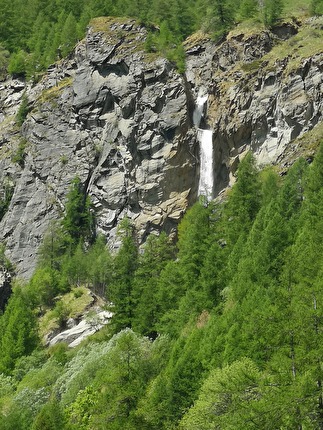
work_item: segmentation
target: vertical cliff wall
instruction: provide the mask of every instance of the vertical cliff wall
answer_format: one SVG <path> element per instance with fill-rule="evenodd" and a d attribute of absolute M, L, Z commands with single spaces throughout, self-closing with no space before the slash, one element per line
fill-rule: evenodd
<path fill-rule="evenodd" d="M 126 215 L 133 219 L 138 231 L 138 240 L 142 242 L 151 231 L 165 229 L 168 233 L 173 230 L 187 207 L 196 199 L 197 182 L 196 136 L 191 124 L 185 80 L 167 60 L 155 54 L 149 55 L 144 52 L 146 29 L 133 21 L 99 19 L 94 21 L 85 40 L 78 45 L 73 56 L 52 67 L 40 83 L 27 89 L 30 111 L 20 131 L 9 121 L 15 113 L 16 104 L 3 112 L 2 133 L 8 136 L 2 147 L 0 183 L 13 182 L 14 192 L 9 209 L 1 222 L 1 237 L 6 243 L 9 255 L 18 265 L 22 274 L 29 275 L 34 265 L 36 250 L 51 220 L 62 215 L 68 187 L 75 176 L 79 176 L 85 185 L 95 209 L 98 230 L 103 232 L 113 239 L 118 221 Z M 18 165 L 13 160 L 23 141 L 25 159 Z M 3 106 L 9 103 L 9 95 L 2 101 Z M 23 94 L 16 89 L 16 94 Z"/>
<path fill-rule="evenodd" d="M 187 207 L 197 199 L 199 178 L 199 154 L 196 128 L 193 124 L 194 105 L 200 89 L 209 95 L 203 126 L 213 130 L 214 195 L 229 185 L 242 153 L 249 149 L 253 150 L 260 163 L 276 162 L 293 140 L 317 126 L 322 121 L 322 49 L 313 49 L 308 56 L 291 55 L 271 56 L 276 46 L 301 43 L 297 38 L 301 30 L 299 24 L 288 24 L 273 32 L 263 30 L 251 35 L 241 32 L 231 33 L 223 43 L 216 44 L 204 35 L 194 35 L 186 42 L 187 70 L 185 76 L 180 75 L 173 64 L 155 53 L 147 54 L 144 47 L 147 30 L 135 21 L 101 18 L 93 21 L 85 40 L 79 43 L 72 55 L 52 66 L 40 82 L 33 85 L 13 80 L 1 83 L 0 104 L 0 198 L 4 199 L 6 190 L 11 189 L 13 193 L 8 210 L 0 222 L 0 240 L 6 243 L 8 255 L 16 264 L 21 275 L 29 277 L 35 265 L 38 247 L 51 221 L 62 216 L 68 189 L 75 176 L 80 176 L 94 205 L 98 230 L 105 233 L 113 246 L 118 221 L 127 214 L 137 226 L 139 243 L 151 232 L 163 230 L 174 232 L 177 224 Z M 21 127 L 17 126 L 16 115 L 25 92 L 30 109 Z M 320 25 L 315 20 L 306 25 L 313 33 L 321 34 Z"/>

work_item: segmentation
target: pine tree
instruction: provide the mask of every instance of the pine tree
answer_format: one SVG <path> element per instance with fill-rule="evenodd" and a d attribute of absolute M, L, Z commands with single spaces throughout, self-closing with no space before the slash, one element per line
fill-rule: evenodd
<path fill-rule="evenodd" d="M 108 294 L 108 299 L 112 301 L 114 305 L 114 315 L 112 320 L 112 324 L 116 333 L 125 328 L 131 328 L 133 321 L 134 304 L 133 293 L 133 282 L 134 276 L 138 263 L 138 251 L 135 240 L 133 227 L 132 227 L 128 218 L 124 218 L 120 224 L 118 232 L 121 239 L 121 246 L 117 254 L 114 259 L 113 266 L 113 277 L 110 290 Z"/>
<path fill-rule="evenodd" d="M 1 330 L 0 337 L 0 372 L 8 374 L 13 370 L 16 360 L 22 356 L 30 354 L 38 344 L 37 325 L 36 318 L 20 288 L 16 287 L 13 294 L 9 300 L 4 313 L 0 318 L 0 326 Z"/>
<path fill-rule="evenodd" d="M 242 20 L 249 19 L 257 15 L 259 12 L 258 6 L 259 6 L 258 0 L 242 0 L 240 5 L 239 12 L 239 16 Z"/>
<path fill-rule="evenodd" d="M 134 315 L 133 328 L 143 334 L 155 337 L 157 333 L 157 325 L 160 319 L 163 306 L 159 301 L 160 297 L 159 290 L 159 277 L 166 264 L 174 258 L 175 251 L 173 246 L 165 233 L 161 233 L 160 236 L 150 235 L 145 244 L 144 253 L 139 256 L 138 267 L 135 273 L 134 280 L 133 294 L 134 302 Z"/>
<path fill-rule="evenodd" d="M 78 35 L 77 32 L 77 23 L 75 17 L 72 12 L 70 12 L 67 17 L 61 32 L 60 38 L 61 36 L 60 47 L 62 57 L 64 57 L 69 53 L 70 53 L 72 49 L 76 43 Z"/>
<path fill-rule="evenodd" d="M 38 414 L 35 419 L 32 425 L 31 430 L 63 430 L 65 427 L 65 422 L 63 412 L 60 405 L 58 401 L 54 399 L 47 403 L 45 405 Z"/>
<path fill-rule="evenodd" d="M 229 244 L 234 244 L 238 239 L 240 235 L 245 236 L 251 227 L 252 223 L 255 218 L 260 207 L 261 197 L 261 185 L 258 172 L 253 155 L 249 152 L 243 159 L 240 164 L 237 174 L 237 181 L 234 185 L 229 195 L 228 201 L 224 210 L 224 217 L 226 221 L 227 236 Z"/>
<path fill-rule="evenodd" d="M 269 27 L 275 24 L 281 16 L 281 15 L 283 8 L 283 1 L 281 0 L 264 0 L 264 4 L 263 9 L 262 11 L 264 24 Z"/>
<path fill-rule="evenodd" d="M 95 293 L 100 294 L 103 296 L 109 296 L 109 290 L 113 275 L 113 262 L 111 254 L 107 246 L 106 239 L 103 235 L 99 235 L 94 243 L 89 250 L 86 257 L 87 264 L 87 272 L 88 280 L 93 289 Z"/>
<path fill-rule="evenodd" d="M 79 177 L 76 177 L 73 181 L 67 196 L 65 211 L 65 215 L 62 221 L 62 225 L 65 232 L 70 238 L 73 247 L 82 239 L 92 241 L 94 237 L 94 224 L 93 215 L 91 211 L 89 198 L 87 197 L 83 186 Z"/>
<path fill-rule="evenodd" d="M 188 410 L 181 422 L 179 428 L 181 430 L 189 430 L 228 429 L 243 429 L 254 430 L 262 428 L 277 428 L 275 427 L 265 427 L 263 421 L 261 414 L 257 417 L 255 413 L 259 399 L 261 395 L 261 382 L 262 376 L 256 365 L 249 359 L 245 358 L 235 362 L 231 366 L 226 366 L 221 369 L 214 369 L 205 381 L 201 389 L 199 397 L 192 408 Z M 262 421 L 257 421 L 260 416 Z"/>

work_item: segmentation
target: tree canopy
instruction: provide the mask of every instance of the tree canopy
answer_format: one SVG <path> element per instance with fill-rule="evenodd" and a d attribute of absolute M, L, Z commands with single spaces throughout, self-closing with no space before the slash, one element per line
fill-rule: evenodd
<path fill-rule="evenodd" d="M 62 221 L 51 228 L 41 250 L 39 264 L 32 279 L 22 288 L 16 286 L 0 320 L 0 429 L 104 429 L 191 430 L 216 428 L 235 429 L 323 429 L 322 349 L 323 293 L 322 283 L 323 251 L 323 197 L 323 144 L 312 163 L 302 159 L 295 161 L 285 176 L 280 177 L 272 166 L 260 172 L 251 153 L 242 159 L 238 169 L 236 181 L 222 202 L 198 202 L 188 210 L 178 228 L 178 240 L 174 244 L 165 233 L 150 236 L 143 248 L 138 245 L 136 230 L 126 216 L 120 225 L 118 233 L 120 244 L 118 251 L 111 253 L 103 236 L 91 240 L 90 205 L 78 178 L 71 184 Z M 100 335 L 89 340 L 73 351 L 62 344 L 48 350 L 40 344 L 37 320 L 49 309 L 63 328 L 69 313 L 63 300 L 65 292 L 84 285 L 105 297 L 108 307 L 113 313 L 112 321 Z"/>
<path fill-rule="evenodd" d="M 87 0 L 71 1 L 45 0 L 28 0 L 24 2 L 20 0 L 0 0 L 0 73 L 8 68 L 9 73 L 18 76 L 24 76 L 36 78 L 39 73 L 51 64 L 71 52 L 76 43 L 83 38 L 87 26 L 91 18 L 102 16 L 129 17 L 137 19 L 149 28 L 153 24 L 159 31 L 149 34 L 147 42 L 147 50 L 156 49 L 173 59 L 179 64 L 182 60 L 183 52 L 180 44 L 187 36 L 200 29 L 207 31 L 214 37 L 221 37 L 234 25 L 240 21 L 253 19 L 263 23 L 269 27 L 277 23 L 282 15 L 287 2 L 282 0 L 198 0 L 194 1 L 174 0 L 119 0 L 115 1 Z M 312 14 L 323 14 L 322 0 L 307 0 L 305 5 Z"/>

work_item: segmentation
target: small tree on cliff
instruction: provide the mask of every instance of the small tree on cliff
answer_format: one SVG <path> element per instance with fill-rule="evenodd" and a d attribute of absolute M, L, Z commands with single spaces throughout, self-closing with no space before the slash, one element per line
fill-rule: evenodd
<path fill-rule="evenodd" d="M 63 229 L 70 239 L 73 248 L 79 243 L 81 239 L 92 242 L 95 236 L 94 221 L 94 217 L 91 211 L 91 206 L 89 198 L 86 194 L 83 186 L 79 177 L 76 177 L 73 181 L 68 194 L 65 210 L 65 215 L 62 221 L 62 225 Z"/>

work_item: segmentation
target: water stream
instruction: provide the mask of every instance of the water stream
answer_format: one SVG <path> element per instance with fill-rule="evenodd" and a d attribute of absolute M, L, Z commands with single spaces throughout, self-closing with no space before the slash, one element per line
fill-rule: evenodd
<path fill-rule="evenodd" d="M 213 196 L 213 184 L 214 180 L 213 169 L 213 147 L 212 130 L 204 129 L 200 128 L 202 118 L 204 114 L 205 106 L 208 96 L 200 96 L 197 98 L 196 107 L 193 114 L 193 121 L 194 125 L 198 128 L 197 137 L 199 142 L 200 150 L 200 174 L 198 190 L 198 195 L 206 196 L 207 200 L 211 200 Z"/>

